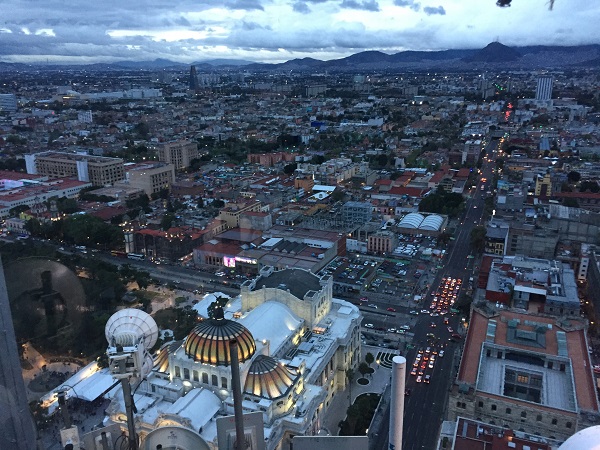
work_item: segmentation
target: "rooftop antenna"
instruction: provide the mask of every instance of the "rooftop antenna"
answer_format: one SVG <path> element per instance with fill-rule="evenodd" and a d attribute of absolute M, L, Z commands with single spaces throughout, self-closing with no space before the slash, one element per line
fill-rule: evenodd
<path fill-rule="evenodd" d="M 110 317 L 105 327 L 105 336 L 108 342 L 107 354 L 109 361 L 109 367 L 114 378 L 121 382 L 125 406 L 128 429 L 128 450 L 138 450 L 139 446 L 133 415 L 136 411 L 131 388 L 132 381 L 138 383 L 149 374 L 152 368 L 153 362 L 148 350 L 152 348 L 158 339 L 158 326 L 152 317 L 145 312 L 138 309 L 129 308 L 118 311 Z"/>

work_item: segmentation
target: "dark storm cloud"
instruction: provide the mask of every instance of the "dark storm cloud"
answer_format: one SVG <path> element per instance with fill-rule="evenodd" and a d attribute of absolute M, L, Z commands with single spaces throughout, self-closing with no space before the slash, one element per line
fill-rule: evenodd
<path fill-rule="evenodd" d="M 394 4 L 397 6 L 402 7 L 408 7 L 413 10 L 415 11 L 419 11 L 421 6 L 420 2 L 417 2 L 413 0 L 394 0 Z"/>
<path fill-rule="evenodd" d="M 371 11 L 376 12 L 380 10 L 379 5 L 376 0 L 364 1 L 360 2 L 355 0 L 343 0 L 340 6 L 343 8 L 363 10 Z"/>
<path fill-rule="evenodd" d="M 302 2 L 295 2 L 292 7 L 294 11 L 303 14 L 308 14 L 312 11 L 311 10 L 306 3 Z"/>
<path fill-rule="evenodd" d="M 271 31 L 273 29 L 269 26 L 264 26 L 260 24 L 253 22 L 242 21 L 242 28 L 247 31 L 258 30 L 258 29 L 263 30 L 267 30 Z"/>
<path fill-rule="evenodd" d="M 225 6 L 229 9 L 240 10 L 265 10 L 260 1 L 254 0 L 235 0 L 233 1 L 226 2 Z"/>
<path fill-rule="evenodd" d="M 192 26 L 190 22 L 187 19 L 183 17 L 180 17 L 176 19 L 172 22 L 176 25 L 190 27 Z"/>
<path fill-rule="evenodd" d="M 443 6 L 440 6 L 436 7 L 424 7 L 423 10 L 428 16 L 433 15 L 445 15 L 446 13 L 445 8 L 444 10 Z"/>

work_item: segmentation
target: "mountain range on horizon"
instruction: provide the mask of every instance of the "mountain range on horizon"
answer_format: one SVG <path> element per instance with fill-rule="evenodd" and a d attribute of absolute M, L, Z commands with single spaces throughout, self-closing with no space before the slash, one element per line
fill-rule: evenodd
<path fill-rule="evenodd" d="M 152 61 L 122 61 L 111 63 L 99 63 L 82 65 L 41 63 L 33 64 L 0 62 L 0 71 L 21 70 L 49 70 L 68 67 L 93 70 L 157 70 L 180 69 L 194 65 L 199 70 L 222 70 L 243 69 L 251 71 L 271 71 L 275 70 L 311 72 L 320 71 L 358 72 L 372 70 L 426 70 L 431 69 L 464 70 L 498 66 L 503 66 L 507 69 L 516 69 L 591 68 L 600 66 L 600 44 L 593 44 L 573 46 L 540 46 L 510 47 L 497 42 L 493 42 L 481 49 L 464 49 L 433 51 L 404 51 L 393 54 L 376 51 L 364 51 L 342 58 L 324 61 L 308 57 L 289 60 L 282 63 L 259 63 L 235 59 L 213 59 L 194 62 L 190 64 L 177 62 L 166 59 L 156 59 Z"/>

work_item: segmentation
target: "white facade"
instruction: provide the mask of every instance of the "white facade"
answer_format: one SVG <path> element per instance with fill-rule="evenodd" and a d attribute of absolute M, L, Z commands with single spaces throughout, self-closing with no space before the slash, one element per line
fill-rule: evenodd
<path fill-rule="evenodd" d="M 17 102 L 15 94 L 0 94 L 0 111 L 16 112 L 17 110 Z"/>
<path fill-rule="evenodd" d="M 545 76 L 538 78 L 537 83 L 536 94 L 535 101 L 547 101 L 551 100 L 552 96 L 553 81 L 552 77 Z"/>
<path fill-rule="evenodd" d="M 224 309 L 226 319 L 243 325 L 250 333 L 257 347 L 253 356 L 240 364 L 240 371 L 244 412 L 263 412 L 265 443 L 268 450 L 288 448 L 294 435 L 316 435 L 321 427 L 321 420 L 336 392 L 345 389 L 347 381 L 346 370 L 357 366 L 360 356 L 360 323 L 362 318 L 357 306 L 332 298 L 332 280 L 329 276 L 320 278 L 308 271 L 293 268 L 275 272 L 272 267 L 263 268 L 257 279 L 245 282 L 237 299 L 230 299 Z M 135 401 L 138 411 L 136 418 L 142 438 L 154 429 L 173 424 L 189 428 L 199 433 L 214 450 L 221 447 L 217 441 L 216 418 L 221 415 L 234 413 L 231 386 L 231 367 L 227 365 L 212 365 L 190 358 L 186 352 L 186 340 L 199 337 L 191 332 L 183 342 L 172 343 L 168 350 L 168 363 L 159 370 L 158 357 L 154 369 L 137 391 Z M 280 371 L 284 368 L 294 379 L 283 392 L 279 391 L 273 395 L 249 388 L 246 384 L 253 367 L 261 359 L 276 360 Z M 111 420 L 125 427 L 123 395 L 116 397 L 107 411 Z M 215 300 L 216 295 L 209 295 L 194 307 L 200 316 L 207 314 L 209 304 Z M 289 280 L 289 287 L 282 284 L 282 280 Z"/>

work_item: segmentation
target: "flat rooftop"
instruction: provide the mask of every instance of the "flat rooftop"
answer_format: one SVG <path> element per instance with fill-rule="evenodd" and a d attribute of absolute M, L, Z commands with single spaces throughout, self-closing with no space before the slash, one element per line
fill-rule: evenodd
<path fill-rule="evenodd" d="M 506 397 L 499 386 L 503 386 L 501 374 L 506 377 L 508 366 L 518 369 L 530 369 L 541 374 L 544 387 L 540 395 L 544 403 L 538 404 L 556 408 L 574 401 L 581 410 L 598 411 L 598 402 L 587 345 L 584 322 L 576 318 L 566 320 L 548 316 L 525 314 L 505 309 L 499 309 L 488 304 L 473 308 L 457 382 L 469 384 L 483 392 Z M 505 354 L 512 354 L 511 359 L 498 360 L 492 350 L 491 358 L 487 358 L 487 349 L 503 349 Z M 556 365 L 565 362 L 565 374 L 572 378 L 572 383 L 564 379 Z M 538 365 L 540 360 L 553 362 L 553 370 Z M 549 392 L 555 395 L 551 388 L 558 389 L 555 399 L 551 399 Z M 531 369 L 528 364 L 535 366 Z"/>
<path fill-rule="evenodd" d="M 494 355 L 486 356 L 487 346 L 484 344 L 477 384 L 477 390 L 500 396 L 506 396 L 525 401 L 531 401 L 538 404 L 564 410 L 576 412 L 577 408 L 575 397 L 575 387 L 572 383 L 570 362 L 564 372 L 556 369 L 550 369 L 536 365 L 514 360 L 499 359 Z M 528 391 L 518 395 L 511 391 L 517 385 L 523 390 Z M 523 383 L 516 383 L 520 377 Z M 529 392 L 529 388 L 536 392 Z"/>

